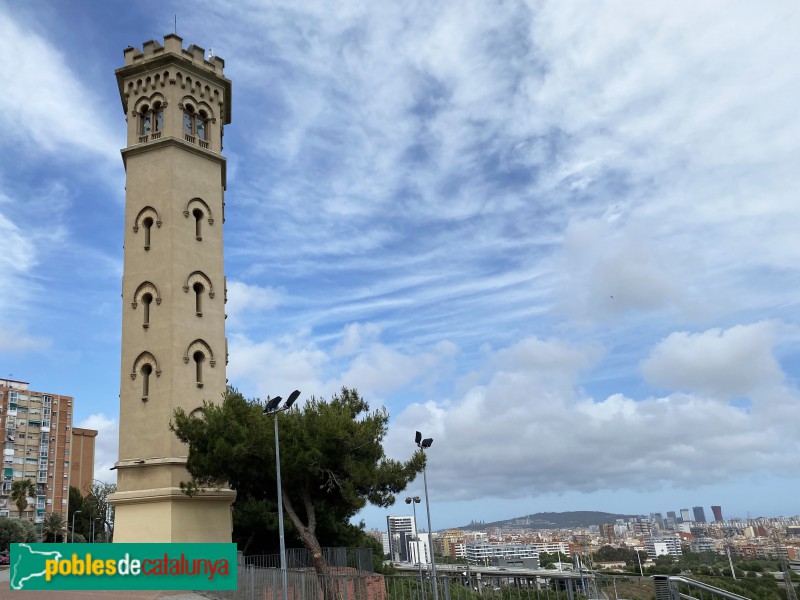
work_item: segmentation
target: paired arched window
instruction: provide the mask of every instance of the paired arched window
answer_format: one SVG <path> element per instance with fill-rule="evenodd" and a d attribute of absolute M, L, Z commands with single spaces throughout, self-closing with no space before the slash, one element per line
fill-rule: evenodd
<path fill-rule="evenodd" d="M 163 131 L 164 125 L 164 114 L 163 105 L 160 101 L 156 101 L 151 105 L 145 104 L 141 107 L 139 112 L 140 122 L 139 135 L 147 135 Z"/>
<path fill-rule="evenodd" d="M 207 113 L 203 110 L 197 110 L 191 105 L 184 106 L 183 125 L 183 130 L 186 139 L 195 137 L 199 140 L 204 141 L 208 141 L 208 124 L 209 118 Z"/>

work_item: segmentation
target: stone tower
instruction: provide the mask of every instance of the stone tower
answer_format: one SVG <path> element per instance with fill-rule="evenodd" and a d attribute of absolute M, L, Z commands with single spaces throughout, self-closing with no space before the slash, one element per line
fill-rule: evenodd
<path fill-rule="evenodd" d="M 118 491 L 110 499 L 116 510 L 115 542 L 231 542 L 231 505 L 236 493 L 229 490 L 207 490 L 191 499 L 182 493 L 178 484 L 189 479 L 185 466 L 188 450 L 168 428 L 175 407 L 196 411 L 205 400 L 221 402 L 226 385 L 225 288 L 223 253 L 224 192 L 226 185 L 226 159 L 221 155 L 223 127 L 231 121 L 231 82 L 223 76 L 224 61 L 218 57 L 205 58 L 205 50 L 192 44 L 185 50 L 178 35 L 166 35 L 163 46 L 154 40 L 144 43 L 142 51 L 130 47 L 124 50 L 125 66 L 115 71 L 127 124 L 127 145 L 121 152 L 126 171 L 126 183 L 119 444 Z"/>

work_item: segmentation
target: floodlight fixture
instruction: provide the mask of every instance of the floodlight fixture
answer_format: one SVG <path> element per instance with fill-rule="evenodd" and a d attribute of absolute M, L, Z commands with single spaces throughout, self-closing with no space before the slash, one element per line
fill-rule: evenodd
<path fill-rule="evenodd" d="M 418 446 L 419 445 L 422 438 L 422 436 L 421 432 L 417 431 L 416 432 L 415 438 L 415 442 Z"/>
<path fill-rule="evenodd" d="M 427 439 L 422 440 L 421 445 L 422 448 L 429 448 L 432 444 L 434 439 L 430 438 L 425 438 Z"/>
<path fill-rule="evenodd" d="M 280 396 L 276 396 L 275 398 L 269 399 L 264 409 L 264 413 L 272 412 L 276 410 L 278 405 L 283 398 Z"/>
<path fill-rule="evenodd" d="M 296 401 L 299 396 L 301 392 L 298 390 L 294 390 L 289 396 L 286 401 L 284 405 L 284 409 L 286 409 L 290 408 L 295 401 Z"/>

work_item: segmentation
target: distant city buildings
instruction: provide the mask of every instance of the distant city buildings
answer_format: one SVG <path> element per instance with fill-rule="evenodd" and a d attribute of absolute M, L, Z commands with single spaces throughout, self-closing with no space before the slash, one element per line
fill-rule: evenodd
<path fill-rule="evenodd" d="M 21 517 L 38 523 L 42 522 L 46 512 L 60 513 L 66 518 L 68 510 L 69 485 L 81 485 L 93 480 L 94 441 L 97 431 L 83 429 L 77 438 L 73 436 L 73 397 L 59 394 L 32 391 L 28 382 L 0 378 L 0 431 L 4 437 L 2 482 L 0 486 L 0 516 L 19 517 L 16 504 L 9 498 L 13 482 L 27 479 L 33 483 L 35 491 Z M 72 478 L 72 473 L 77 473 L 77 479 Z"/>

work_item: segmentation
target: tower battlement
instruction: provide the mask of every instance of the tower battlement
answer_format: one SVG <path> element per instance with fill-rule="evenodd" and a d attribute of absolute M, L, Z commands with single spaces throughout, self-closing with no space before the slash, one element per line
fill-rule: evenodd
<path fill-rule="evenodd" d="M 143 43 L 141 51 L 131 45 L 124 50 L 125 66 L 137 65 L 168 54 L 173 54 L 190 61 L 194 64 L 218 75 L 223 77 L 225 61 L 221 58 L 213 55 L 209 60 L 205 60 L 205 49 L 194 44 L 185 49 L 183 47 L 183 39 L 175 34 L 166 34 L 163 39 L 163 45 L 155 40 L 150 40 Z"/>

